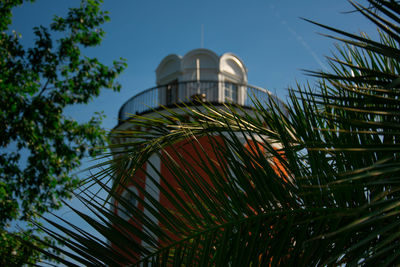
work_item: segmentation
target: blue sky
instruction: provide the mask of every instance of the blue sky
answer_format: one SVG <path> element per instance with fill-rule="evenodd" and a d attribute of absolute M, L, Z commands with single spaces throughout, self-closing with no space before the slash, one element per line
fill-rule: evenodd
<path fill-rule="evenodd" d="M 317 34 L 326 31 L 300 19 L 303 17 L 355 33 L 366 31 L 372 36 L 376 35 L 374 26 L 356 13 L 346 14 L 342 13 L 353 9 L 346 0 L 304 0 L 300 1 L 278 0 L 250 0 L 246 1 L 230 0 L 206 0 L 202 1 L 182 0 L 157 1 L 153 0 L 142 1 L 136 0 L 106 0 L 102 8 L 110 12 L 111 21 L 103 26 L 106 36 L 101 46 L 86 51 L 88 56 L 97 57 L 102 61 L 109 64 L 115 59 L 122 57 L 127 60 L 128 67 L 118 80 L 122 85 L 121 93 L 105 91 L 96 99 L 88 105 L 68 108 L 65 113 L 81 121 L 87 121 L 95 111 L 103 111 L 107 117 L 102 125 L 109 130 L 116 126 L 119 107 L 132 96 L 155 85 L 155 70 L 162 58 L 172 53 L 183 55 L 189 51 L 201 47 L 201 25 L 204 25 L 204 48 L 210 49 L 220 55 L 226 52 L 232 52 L 239 56 L 248 68 L 248 80 L 250 84 L 266 88 L 275 93 L 284 100 L 289 86 L 294 86 L 296 82 L 305 83 L 307 79 L 301 69 L 317 70 L 327 65 L 324 56 L 331 54 L 334 41 Z M 13 28 L 22 35 L 24 45 L 32 44 L 32 26 L 49 25 L 54 14 L 62 15 L 67 13 L 67 7 L 80 5 L 78 0 L 63 1 L 59 0 L 37 0 L 34 4 L 27 3 L 14 10 L 14 19 Z M 64 210 L 59 214 L 66 214 Z M 72 221 L 76 219 L 67 218 Z"/>
<path fill-rule="evenodd" d="M 183 55 L 187 52 L 201 46 L 201 25 L 204 25 L 204 47 L 212 50 L 218 54 L 233 52 L 243 60 L 248 69 L 248 80 L 250 84 L 265 87 L 284 99 L 287 94 L 287 87 L 295 85 L 296 81 L 303 83 L 307 80 L 301 69 L 322 69 L 326 64 L 324 56 L 329 55 L 333 47 L 333 40 L 321 36 L 316 32 L 328 32 L 300 19 L 302 17 L 357 33 L 362 30 L 370 33 L 374 32 L 374 27 L 358 14 L 342 14 L 353 9 L 346 0 L 305 0 L 301 1 L 277 0 L 262 0 L 242 1 L 235 0 L 201 1 L 183 0 L 154 1 L 122 0 L 116 1 L 106 0 L 102 9 L 110 11 L 111 21 L 104 25 L 106 36 L 101 46 L 87 50 L 87 55 L 100 58 L 103 62 L 110 63 L 121 56 L 127 60 L 128 67 L 118 80 L 123 85 L 120 93 L 105 91 L 89 105 L 69 108 L 66 113 L 80 120 L 86 120 L 96 111 L 104 111 L 107 116 L 103 125 L 108 129 L 115 127 L 119 107 L 129 98 L 139 92 L 155 85 L 155 70 L 162 58 L 171 53 Z M 40 24 L 48 26 L 53 14 L 64 15 L 67 11 L 67 7 L 80 5 L 78 0 L 63 1 L 59 0 L 38 0 L 32 4 L 25 4 L 15 10 L 13 28 L 22 34 L 23 42 L 28 45 L 32 42 L 32 27 Z"/>

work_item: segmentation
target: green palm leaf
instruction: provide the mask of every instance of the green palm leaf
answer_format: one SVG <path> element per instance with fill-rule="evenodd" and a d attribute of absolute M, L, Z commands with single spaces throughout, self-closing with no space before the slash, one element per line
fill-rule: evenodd
<path fill-rule="evenodd" d="M 73 210 L 111 243 L 105 242 L 67 222 L 68 228 L 57 222 L 48 221 L 65 234 L 44 229 L 50 235 L 81 256 L 71 256 L 84 265 L 122 265 L 137 264 L 157 266 L 191 266 L 338 265 L 345 264 L 362 265 L 377 264 L 384 266 L 398 264 L 400 260 L 400 215 L 399 112 L 400 108 L 399 75 L 400 6 L 396 1 L 368 0 L 377 13 L 354 2 L 352 6 L 380 28 L 380 41 L 371 40 L 365 34 L 355 35 L 313 22 L 311 22 L 344 37 L 331 37 L 343 43 L 343 47 L 337 47 L 337 54 L 328 58 L 332 72 L 307 72 L 320 79 L 316 89 L 308 85 L 291 90 L 287 107 L 272 97 L 267 104 L 254 99 L 255 108 L 250 112 L 234 106 L 214 107 L 208 104 L 161 111 L 153 117 L 132 117 L 130 128 L 147 130 L 129 130 L 112 133 L 129 139 L 126 143 L 109 145 L 115 151 L 114 158 L 97 167 L 105 167 L 88 181 L 97 183 L 111 197 L 104 199 L 85 190 L 78 198 L 93 211 L 94 217 Z M 134 206 L 120 196 L 119 190 L 126 189 L 130 177 L 139 172 L 146 174 L 154 186 L 170 204 L 167 208 L 137 181 L 131 181 L 139 191 L 130 193 L 140 205 Z M 152 155 L 158 155 L 176 180 L 172 183 L 148 160 Z M 116 203 L 135 219 L 129 222 L 115 214 Z M 195 147 L 193 155 L 170 144 L 185 143 Z M 114 180 L 110 187 L 103 179 L 112 176 Z M 215 145 L 210 148 L 203 145 L 202 140 Z M 70 256 L 65 249 L 58 249 Z M 108 210 L 104 203 L 112 206 Z"/>

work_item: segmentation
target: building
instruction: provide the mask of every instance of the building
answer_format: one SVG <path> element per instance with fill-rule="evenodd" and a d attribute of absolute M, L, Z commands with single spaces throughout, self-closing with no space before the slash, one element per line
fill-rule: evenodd
<path fill-rule="evenodd" d="M 239 57 L 231 53 L 226 53 L 220 56 L 207 49 L 195 49 L 182 56 L 172 54 L 165 57 L 156 69 L 156 87 L 145 90 L 126 101 L 122 106 L 119 112 L 119 124 L 113 129 L 116 131 L 130 129 L 129 120 L 135 119 L 135 115 L 148 116 L 155 116 L 154 110 L 162 110 L 162 106 L 176 108 L 176 104 L 183 103 L 194 105 L 199 102 L 220 105 L 227 103 L 236 104 L 251 112 L 253 95 L 262 102 L 273 96 L 268 90 L 258 87 L 249 85 L 247 79 L 247 69 Z M 173 144 L 158 155 L 152 155 L 147 163 L 157 167 L 158 172 L 144 166 L 148 174 L 162 184 L 158 177 L 160 173 L 171 185 L 175 184 L 173 176 L 163 162 L 163 153 L 173 154 L 175 150 L 181 150 L 189 154 L 199 148 L 195 146 L 201 145 L 205 149 L 207 156 L 214 157 L 206 151 L 213 150 L 209 140 L 199 138 L 199 144 Z M 131 179 L 136 179 L 138 184 L 167 207 L 170 205 L 153 183 L 144 172 L 139 172 Z M 135 198 L 131 197 L 129 191 L 135 192 L 140 198 L 144 199 L 144 195 L 134 186 L 128 183 L 128 190 L 121 190 L 121 195 L 133 204 L 146 213 L 144 208 Z M 115 212 L 125 219 L 134 221 L 124 208 L 115 203 Z M 122 143 L 128 141 L 123 138 L 113 138 L 112 143 Z"/>
<path fill-rule="evenodd" d="M 131 116 L 135 114 L 144 114 L 160 107 L 161 105 L 171 107 L 176 103 L 184 102 L 188 103 L 197 97 L 201 97 L 201 100 L 209 102 L 213 104 L 221 104 L 226 102 L 239 104 L 244 107 L 252 107 L 251 96 L 255 96 L 261 101 L 268 99 L 271 95 L 269 91 L 263 88 L 249 85 L 247 81 L 247 69 L 241 59 L 237 56 L 231 53 L 226 53 L 221 56 L 219 56 L 212 51 L 207 49 L 195 49 L 182 56 L 172 54 L 165 57 L 156 69 L 156 86 L 152 88 L 145 90 L 126 101 L 120 109 L 119 114 L 119 124 L 115 129 L 124 128 L 124 122 Z"/>

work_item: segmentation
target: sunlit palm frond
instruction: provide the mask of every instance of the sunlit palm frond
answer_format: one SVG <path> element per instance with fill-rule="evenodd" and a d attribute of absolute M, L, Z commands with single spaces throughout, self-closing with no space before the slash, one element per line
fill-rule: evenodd
<path fill-rule="evenodd" d="M 43 229 L 81 256 L 73 256 L 75 260 L 87 265 L 151 264 L 155 266 L 206 266 L 315 265 L 366 264 L 392 265 L 400 262 L 400 223 L 399 142 L 400 78 L 399 46 L 400 8 L 396 1 L 371 0 L 367 2 L 380 12 L 376 13 L 354 2 L 355 8 L 380 28 L 380 40 L 374 42 L 364 34 L 356 35 L 314 23 L 344 37 L 331 37 L 343 43 L 329 60 L 332 72 L 308 72 L 320 79 L 316 89 L 307 84 L 290 91 L 289 104 L 284 107 L 273 98 L 266 104 L 254 99 L 255 109 L 250 112 L 235 106 L 215 107 L 207 105 L 160 111 L 155 117 L 133 117 L 130 123 L 143 130 L 127 130 L 116 134 L 128 138 L 124 144 L 112 144 L 116 157 L 106 163 L 111 165 L 92 178 L 111 196 L 107 199 L 99 199 L 99 195 L 81 194 L 79 198 L 94 212 L 95 219 L 75 210 L 83 219 L 110 242 L 104 242 L 72 225 L 67 229 L 59 223 L 50 222 L 71 238 L 68 242 L 62 234 Z M 147 189 L 140 186 L 140 181 L 131 181 L 140 191 L 131 193 L 140 205 L 134 206 L 121 197 L 118 190 L 127 189 L 127 180 L 141 171 L 152 181 L 153 187 L 171 204 L 166 207 Z M 147 160 L 154 155 L 159 156 L 175 179 L 173 183 Z M 116 202 L 135 220 L 129 222 L 116 215 Z M 194 154 L 189 154 L 177 146 L 170 146 L 177 143 L 194 146 Z M 114 177 L 115 184 L 111 186 L 102 183 L 101 177 Z M 110 209 L 105 208 L 104 201 L 111 205 Z"/>

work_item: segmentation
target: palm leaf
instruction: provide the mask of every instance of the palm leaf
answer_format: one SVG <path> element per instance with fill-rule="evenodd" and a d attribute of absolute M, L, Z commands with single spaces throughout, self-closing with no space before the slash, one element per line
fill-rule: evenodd
<path fill-rule="evenodd" d="M 81 256 L 72 256 L 78 262 L 88 265 L 112 265 L 131 264 L 159 266 L 204 266 L 315 265 L 368 264 L 391 265 L 399 263 L 400 237 L 398 233 L 400 229 L 399 142 L 399 69 L 399 5 L 395 1 L 369 0 L 369 4 L 381 13 L 376 13 L 354 2 L 353 7 L 380 28 L 380 40 L 374 42 L 364 34 L 357 35 L 312 22 L 320 27 L 345 37 L 329 36 L 344 44 L 329 60 L 332 72 L 308 72 L 320 79 L 317 88 L 299 85 L 289 92 L 289 103 L 284 105 L 272 96 L 266 104 L 254 99 L 254 110 L 249 111 L 236 106 L 214 107 L 209 104 L 194 106 L 183 106 L 158 112 L 152 117 L 132 117 L 130 129 L 112 133 L 128 140 L 123 144 L 111 144 L 114 157 L 97 167 L 105 167 L 88 181 L 97 183 L 111 197 L 103 199 L 86 191 L 78 198 L 92 210 L 94 218 L 75 210 L 87 223 L 112 243 L 107 243 L 65 221 L 69 228 L 52 221 L 48 221 L 71 238 L 67 241 L 64 235 L 44 229 L 50 235 Z M 128 181 L 138 188 L 138 193 L 130 192 L 140 205 L 134 206 L 119 195 L 122 190 L 128 190 Z M 155 156 L 159 157 L 175 180 L 171 182 L 148 159 Z M 130 177 L 141 172 L 150 179 L 153 188 L 143 188 L 137 180 L 130 181 Z M 121 205 L 135 220 L 127 221 L 118 216 L 115 211 Z M 170 205 L 164 206 L 151 193 L 152 189 L 158 190 Z M 194 147 L 194 155 L 172 144 Z M 101 180 L 112 175 L 115 184 L 109 186 Z M 111 205 L 111 209 L 105 208 L 105 203 Z"/>

